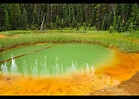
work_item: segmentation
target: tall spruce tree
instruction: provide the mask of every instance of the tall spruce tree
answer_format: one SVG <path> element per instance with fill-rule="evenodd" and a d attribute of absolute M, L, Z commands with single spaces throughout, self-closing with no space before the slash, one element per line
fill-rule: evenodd
<path fill-rule="evenodd" d="M 5 11 L 4 4 L 0 4 L 0 31 L 3 31 L 4 29 L 4 25 L 5 15 Z"/>
<path fill-rule="evenodd" d="M 21 20 L 21 12 L 19 4 L 10 4 L 10 20 L 11 28 L 12 30 L 21 29 L 21 23 L 22 25 Z M 16 9 L 16 10 L 15 11 L 15 9 Z"/>
<path fill-rule="evenodd" d="M 122 19 L 120 15 L 119 15 L 117 20 L 116 29 L 119 33 L 120 32 L 123 30 L 121 30 L 122 26 L 121 28 L 122 22 L 121 24 L 122 20 Z"/>
<path fill-rule="evenodd" d="M 27 29 L 28 25 L 27 20 L 27 13 L 24 7 L 23 10 L 21 23 L 21 26 L 23 30 Z"/>
<path fill-rule="evenodd" d="M 9 22 L 9 16 L 7 10 L 5 8 L 5 13 L 4 26 L 4 30 L 10 30 L 11 28 L 11 26 Z"/>

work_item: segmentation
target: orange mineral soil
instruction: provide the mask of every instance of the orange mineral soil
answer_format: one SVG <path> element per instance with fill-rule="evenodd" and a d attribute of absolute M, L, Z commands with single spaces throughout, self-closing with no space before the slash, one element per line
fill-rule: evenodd
<path fill-rule="evenodd" d="M 8 38 L 4 35 L 0 34 L 0 38 Z"/>
<path fill-rule="evenodd" d="M 124 53 L 117 51 L 112 62 L 108 63 L 101 67 L 101 69 L 97 69 L 94 75 L 90 70 L 88 74 L 86 71 L 82 73 L 75 73 L 71 75 L 67 75 L 60 77 L 39 77 L 41 78 L 30 77 L 12 76 L 8 76 L 0 74 L 0 95 L 90 95 L 90 93 L 92 93 L 98 90 L 106 88 L 113 86 L 118 85 L 122 82 L 131 78 L 135 73 L 139 71 L 139 54 L 137 53 Z"/>

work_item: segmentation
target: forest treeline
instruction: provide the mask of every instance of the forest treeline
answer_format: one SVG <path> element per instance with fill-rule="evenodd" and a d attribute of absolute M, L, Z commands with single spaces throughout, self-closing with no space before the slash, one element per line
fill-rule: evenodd
<path fill-rule="evenodd" d="M 37 4 L 30 3 L 21 4 L 23 3 L 16 4 L 16 3 L 11 4 L 5 3 L 4 4 L 0 4 L 0 31 L 13 30 L 24 30 L 31 29 L 33 30 L 42 28 L 46 30 L 49 29 L 61 29 L 66 28 L 77 29 L 77 30 L 81 28 L 86 29 L 107 30 L 112 30 L 120 32 L 122 32 L 130 30 L 135 30 L 139 28 L 138 23 L 139 25 L 139 6 L 137 3 L 127 4 L 123 3 L 121 4 L 115 3 L 117 4 L 109 3 L 104 3 L 80 4 L 67 4 L 69 3 L 63 4 L 57 4 L 51 3 L 53 4 L 45 3 L 35 3 Z"/>

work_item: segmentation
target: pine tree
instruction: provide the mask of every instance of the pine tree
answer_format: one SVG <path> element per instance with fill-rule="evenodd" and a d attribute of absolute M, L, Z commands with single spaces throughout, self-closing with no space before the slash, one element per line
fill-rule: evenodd
<path fill-rule="evenodd" d="M 80 27 L 80 23 L 78 21 L 77 24 L 76 28 L 78 31 Z"/>
<path fill-rule="evenodd" d="M 96 4 L 92 4 L 92 19 L 91 26 L 94 26 L 96 21 L 96 12 L 95 8 Z"/>
<path fill-rule="evenodd" d="M 113 23 L 114 18 L 113 15 L 112 10 L 108 15 L 108 24 L 107 29 L 111 28 L 110 27 Z"/>
<path fill-rule="evenodd" d="M 64 28 L 64 19 L 62 17 L 61 22 L 61 27 Z"/>
<path fill-rule="evenodd" d="M 106 13 L 103 19 L 102 24 L 102 28 L 101 29 L 103 30 L 107 30 L 108 26 L 108 14 Z"/>
<path fill-rule="evenodd" d="M 104 12 L 102 11 L 103 9 L 103 4 L 97 4 L 95 8 L 96 12 L 96 21 L 95 19 L 96 23 L 96 26 L 97 30 L 101 30 L 102 22 L 104 15 L 103 16 Z"/>
<path fill-rule="evenodd" d="M 113 28 L 115 32 L 116 30 L 116 23 L 117 19 L 116 21 L 116 16 L 114 16 L 113 24 Z"/>
<path fill-rule="evenodd" d="M 70 11 L 66 18 L 66 23 L 67 25 L 65 26 L 69 27 L 70 25 L 71 20 L 70 17 Z"/>
<path fill-rule="evenodd" d="M 56 17 L 56 27 L 59 28 L 60 28 L 60 19 L 58 15 Z"/>
<path fill-rule="evenodd" d="M 121 16 L 122 12 L 123 14 L 122 9 L 122 4 L 115 4 L 115 15 L 117 16 Z"/>
<path fill-rule="evenodd" d="M 139 29 L 139 14 L 137 14 L 136 21 L 136 29 Z"/>
<path fill-rule="evenodd" d="M 74 28 L 78 27 L 77 26 L 77 23 L 75 17 L 73 15 L 72 23 L 71 27 Z"/>
<path fill-rule="evenodd" d="M 28 23 L 28 28 L 31 28 L 32 23 L 33 19 L 32 13 L 33 15 L 33 11 L 34 7 L 33 9 L 33 4 L 29 3 L 30 4 L 25 4 L 25 8 L 27 12 L 27 23 L 28 21 L 27 25 Z M 38 13 L 38 16 L 40 20 L 38 21 L 40 22 L 39 25 L 41 24 L 41 19 L 43 19 L 39 17 L 41 13 Z M 39 11 L 41 7 L 40 8 L 40 4 L 38 4 L 39 8 L 38 7 Z"/>
<path fill-rule="evenodd" d="M 135 25 L 137 22 L 137 15 L 138 13 L 137 8 L 137 4 L 133 4 L 132 7 L 132 11 L 131 15 L 133 24 L 133 29 L 136 30 L 136 26 Z"/>
<path fill-rule="evenodd" d="M 25 9 L 26 8 L 23 8 L 22 19 L 22 29 L 27 29 L 28 25 L 27 22 L 28 24 L 27 19 L 27 13 Z"/>
<path fill-rule="evenodd" d="M 125 14 L 125 18 L 124 16 L 125 24 L 127 22 L 129 18 L 130 18 L 132 5 L 130 4 L 125 4 L 125 9 L 124 7 Z"/>
<path fill-rule="evenodd" d="M 46 13 L 46 18 L 44 19 L 46 19 L 44 23 L 46 24 L 44 24 L 45 30 L 47 28 L 48 30 L 49 26 L 48 19 L 49 21 L 48 17 L 49 18 L 47 11 Z M 57 23 L 55 21 L 55 27 Z"/>
<path fill-rule="evenodd" d="M 113 26 L 110 25 L 109 30 L 108 29 L 109 33 L 115 32 L 114 31 L 114 30 Z"/>
<path fill-rule="evenodd" d="M 85 29 L 86 31 L 87 27 L 86 22 L 83 22 L 84 31 Z"/>
<path fill-rule="evenodd" d="M 130 18 L 129 18 L 126 23 L 124 29 L 125 27 L 125 31 L 127 31 L 129 26 L 131 22 Z"/>
<path fill-rule="evenodd" d="M 7 10 L 5 8 L 5 13 L 4 26 L 4 30 L 10 30 L 11 26 L 9 22 L 9 16 Z"/>
<path fill-rule="evenodd" d="M 18 28 L 21 29 L 21 23 L 22 25 L 21 20 L 21 10 L 19 4 L 16 4 L 15 6 L 16 10 L 16 14 L 15 12 L 16 16 L 14 16 L 18 19 L 16 19 L 17 23 L 17 30 Z"/>
<path fill-rule="evenodd" d="M 117 21 L 116 30 L 119 32 L 121 32 L 121 28 L 122 22 L 121 16 L 119 14 Z"/>
<path fill-rule="evenodd" d="M 131 21 L 128 28 L 128 32 L 133 33 L 134 31 L 134 29 L 133 22 Z"/>
<path fill-rule="evenodd" d="M 35 30 L 35 27 L 37 30 L 39 23 L 37 20 L 38 19 L 37 8 L 35 8 L 33 9 L 32 18 L 32 23 L 31 23 Z M 25 11 L 25 13 L 26 13 L 26 12 Z"/>
<path fill-rule="evenodd" d="M 4 25 L 5 13 L 5 9 L 4 11 L 5 7 L 4 9 L 4 4 L 0 4 L 0 31 L 3 31 L 4 29 Z"/>
<path fill-rule="evenodd" d="M 20 4 L 10 4 L 10 20 L 11 28 L 12 30 L 21 29 L 21 11 L 19 5 Z M 15 11 L 15 9 L 16 9 L 16 10 Z"/>
<path fill-rule="evenodd" d="M 76 11 L 75 16 L 75 18 L 79 24 L 78 25 L 82 23 L 83 21 L 82 11 L 81 6 L 83 4 L 77 4 L 76 9 L 75 13 Z"/>

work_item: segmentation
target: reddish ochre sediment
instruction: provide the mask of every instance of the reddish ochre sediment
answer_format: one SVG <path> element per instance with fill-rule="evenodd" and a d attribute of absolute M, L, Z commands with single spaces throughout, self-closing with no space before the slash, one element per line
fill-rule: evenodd
<path fill-rule="evenodd" d="M 109 76 L 111 77 L 120 80 L 118 81 L 123 81 L 127 80 L 132 77 L 135 73 L 139 71 L 139 53 L 127 53 L 117 52 L 116 56 L 115 61 L 118 61 L 116 62 L 111 67 L 111 63 L 110 66 L 106 66 L 106 68 L 104 65 L 104 68 L 100 68 L 102 69 L 98 71 L 105 73 L 104 74 L 110 75 Z"/>
<path fill-rule="evenodd" d="M 101 72 L 101 73 L 109 75 L 111 78 L 118 79 L 120 82 L 121 83 L 116 86 L 108 87 L 107 88 L 103 88 L 94 92 L 91 92 L 91 95 L 139 95 L 139 90 L 138 92 L 139 84 L 139 78 L 138 80 L 139 74 L 139 53 L 132 53 L 128 54 L 124 53 L 117 53 L 117 58 L 119 61 L 119 62 L 111 67 L 110 66 L 108 67 L 100 68 L 102 69 L 98 71 Z"/>
<path fill-rule="evenodd" d="M 0 38 L 8 38 L 4 35 L 1 35 L 0 33 Z"/>

